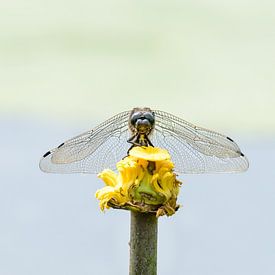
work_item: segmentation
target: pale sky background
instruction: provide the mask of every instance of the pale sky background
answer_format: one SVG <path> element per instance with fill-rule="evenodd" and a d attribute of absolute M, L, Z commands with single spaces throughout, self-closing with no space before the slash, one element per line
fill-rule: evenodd
<path fill-rule="evenodd" d="M 170 112 L 198 125 L 224 133 L 236 140 L 250 161 L 250 168 L 246 173 L 230 175 L 180 175 L 184 183 L 178 202 L 184 207 L 173 217 L 160 219 L 158 264 L 159 274 L 190 275 L 275 275 L 275 223 L 274 219 L 275 199 L 275 52 L 275 1 L 214 0 L 126 1 L 117 0 L 111 1 L 15 0 L 0 2 L 0 124 L 1 134 L 0 153 L 0 275 L 86 275 L 128 274 L 129 213 L 111 210 L 102 215 L 93 193 L 104 185 L 95 175 L 54 175 L 42 173 L 37 166 L 40 158 L 46 151 L 117 113 L 138 106 L 145 106 Z"/>

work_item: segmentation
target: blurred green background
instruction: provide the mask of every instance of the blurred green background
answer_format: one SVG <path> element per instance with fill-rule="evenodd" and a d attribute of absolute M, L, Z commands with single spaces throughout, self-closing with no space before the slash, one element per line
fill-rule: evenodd
<path fill-rule="evenodd" d="M 274 1 L 134 1 L 17 1 L 0 1 L 0 62 L 1 92 L 0 103 L 1 113 L 18 115 L 27 114 L 52 119 L 83 121 L 102 120 L 118 112 L 137 106 L 147 106 L 168 111 L 205 126 L 228 129 L 236 128 L 242 131 L 259 131 L 263 133 L 275 133 L 275 83 L 274 76 L 275 18 L 273 12 L 275 8 Z"/>
<path fill-rule="evenodd" d="M 110 210 L 103 216 L 93 195 L 103 183 L 93 175 L 55 175 L 42 173 L 38 167 L 39 159 L 46 151 L 117 113 L 138 106 L 146 106 L 172 113 L 198 125 L 226 134 L 235 139 L 250 161 L 250 168 L 246 173 L 225 175 L 180 175 L 184 183 L 178 201 L 183 206 L 174 217 L 159 219 L 158 274 L 219 275 L 275 275 L 275 223 L 274 219 L 275 197 L 275 107 L 275 30 L 275 1 L 214 0 L 160 1 L 111 1 L 16 0 L 0 2 L 0 127 L 1 131 L 0 186 L 0 275 L 23 275 L 128 274 L 129 212 Z"/>

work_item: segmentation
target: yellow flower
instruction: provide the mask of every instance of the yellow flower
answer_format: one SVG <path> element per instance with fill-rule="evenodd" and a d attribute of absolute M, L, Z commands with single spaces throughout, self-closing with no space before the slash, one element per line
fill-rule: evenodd
<path fill-rule="evenodd" d="M 151 161 L 155 161 L 170 160 L 170 156 L 167 150 L 156 147 L 144 147 L 136 146 L 138 147 L 134 147 L 130 150 L 129 155 L 137 158 Z"/>
<path fill-rule="evenodd" d="M 101 210 L 107 209 L 111 207 L 114 208 L 133 210 L 143 212 L 149 212 L 156 213 L 156 217 L 164 215 L 170 216 L 174 214 L 179 207 L 176 202 L 181 182 L 176 179 L 176 175 L 173 171 L 174 165 L 167 150 L 155 147 L 133 147 L 130 151 L 128 156 L 117 163 L 118 174 L 108 169 L 102 171 L 98 176 L 105 182 L 106 186 L 96 192 L 95 196 L 100 202 L 100 206 Z"/>

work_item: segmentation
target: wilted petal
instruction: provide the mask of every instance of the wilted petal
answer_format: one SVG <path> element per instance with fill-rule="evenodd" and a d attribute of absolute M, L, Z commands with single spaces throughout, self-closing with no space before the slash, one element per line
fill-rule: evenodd
<path fill-rule="evenodd" d="M 99 172 L 98 177 L 102 179 L 105 183 L 105 184 L 109 186 L 114 186 L 112 187 L 116 186 L 117 182 L 117 174 L 113 171 L 109 169 L 107 169 L 103 170 L 100 174 Z"/>

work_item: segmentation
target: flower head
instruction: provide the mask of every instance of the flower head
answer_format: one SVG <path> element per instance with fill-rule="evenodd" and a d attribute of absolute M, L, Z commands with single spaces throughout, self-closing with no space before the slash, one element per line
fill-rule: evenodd
<path fill-rule="evenodd" d="M 181 182 L 176 179 L 176 175 L 173 171 L 174 166 L 167 151 L 163 149 L 155 147 L 133 147 L 130 151 L 128 156 L 117 163 L 118 174 L 108 169 L 102 171 L 98 176 L 105 182 L 106 186 L 96 192 L 95 196 L 100 200 L 100 208 L 103 210 L 111 207 L 114 208 L 133 210 L 143 212 L 153 212 L 158 216 L 165 215 L 169 216 L 174 214 L 179 207 L 176 203 L 178 193 Z"/>

